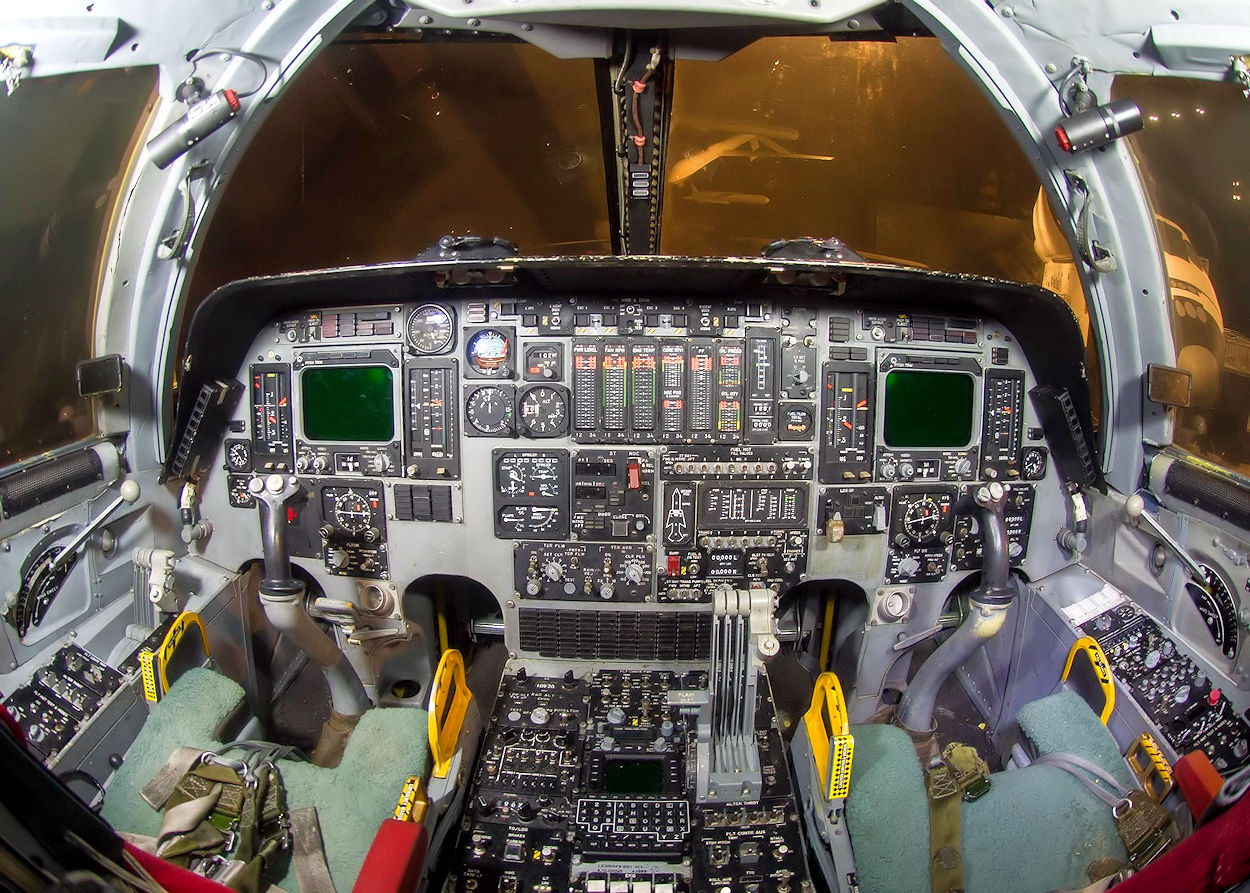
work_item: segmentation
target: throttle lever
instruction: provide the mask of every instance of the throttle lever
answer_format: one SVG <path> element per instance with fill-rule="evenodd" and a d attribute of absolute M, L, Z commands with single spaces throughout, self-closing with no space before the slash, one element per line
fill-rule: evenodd
<path fill-rule="evenodd" d="M 1206 575 L 1202 567 L 1187 551 L 1161 524 L 1153 513 L 1148 510 L 1147 494 L 1139 490 L 1126 499 L 1124 510 L 1127 520 L 1140 528 L 1143 522 L 1156 538 L 1166 545 L 1173 553 L 1189 570 L 1195 579 L 1206 586 Z"/>
<path fill-rule="evenodd" d="M 66 545 L 48 565 L 45 573 L 50 574 L 54 573 L 82 548 L 87 539 L 102 527 L 114 512 L 123 504 L 133 504 L 138 500 L 140 493 L 139 485 L 135 481 L 127 479 L 120 485 L 119 494 Z"/>

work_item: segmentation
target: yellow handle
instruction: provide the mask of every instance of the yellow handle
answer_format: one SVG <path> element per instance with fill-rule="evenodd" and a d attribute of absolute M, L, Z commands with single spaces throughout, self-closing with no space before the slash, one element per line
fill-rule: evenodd
<path fill-rule="evenodd" d="M 1124 758 L 1147 795 L 1157 803 L 1161 803 L 1172 790 L 1174 786 L 1173 770 L 1157 745 L 1150 733 L 1144 732 L 1133 742 Z M 1143 753 L 1147 759 L 1142 759 Z"/>
<path fill-rule="evenodd" d="M 433 763 L 433 777 L 445 778 L 449 771 L 472 694 L 467 685 L 463 657 L 457 649 L 450 649 L 445 651 L 436 670 L 429 703 L 428 733 Z"/>
<path fill-rule="evenodd" d="M 1100 715 L 1101 722 L 1106 725 L 1114 709 L 1115 703 L 1115 689 L 1108 660 L 1097 641 L 1091 637 L 1086 636 L 1077 640 L 1070 649 L 1061 678 L 1061 682 L 1066 682 L 1073 666 L 1076 655 L 1080 652 L 1084 652 L 1092 667 L 1104 697 L 1104 705 Z"/>
<path fill-rule="evenodd" d="M 405 783 L 394 814 L 396 820 L 421 824 L 424 820 L 428 805 L 427 797 L 424 784 L 418 776 L 409 776 Z"/>
<path fill-rule="evenodd" d="M 853 736 L 849 735 L 849 725 L 845 701 L 837 675 L 826 671 L 818 677 L 813 693 L 811 706 L 804 716 L 804 725 L 813 754 L 822 789 L 827 799 L 844 799 L 849 792 L 854 744 Z"/>

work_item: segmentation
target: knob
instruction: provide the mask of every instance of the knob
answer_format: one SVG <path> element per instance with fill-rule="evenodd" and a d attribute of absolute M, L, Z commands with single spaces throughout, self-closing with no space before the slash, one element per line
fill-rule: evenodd
<path fill-rule="evenodd" d="M 1148 669 L 1153 669 L 1159 665 L 1161 658 L 1160 650 L 1151 650 L 1146 656 L 1144 661 L 1145 665 Z"/>
<path fill-rule="evenodd" d="M 898 572 L 900 576 L 907 577 L 913 576 L 920 569 L 919 561 L 913 557 L 909 556 L 899 561 L 898 568 Z"/>
<path fill-rule="evenodd" d="M 538 596 L 542 591 L 542 586 L 539 580 L 531 578 L 527 581 L 526 588 L 526 593 L 530 596 Z"/>
<path fill-rule="evenodd" d="M 1187 684 L 1186 684 L 1179 687 L 1174 694 L 1174 700 L 1176 704 L 1183 704 L 1189 701 L 1191 693 L 1191 687 Z"/>
<path fill-rule="evenodd" d="M 528 821 L 533 819 L 536 815 L 536 810 L 534 806 L 527 801 L 523 801 L 516 807 L 516 815 L 523 821 Z"/>
<path fill-rule="evenodd" d="M 375 543 L 380 537 L 380 531 L 376 528 L 370 527 L 363 532 L 362 537 L 366 543 Z"/>
<path fill-rule="evenodd" d="M 1023 551 L 1023 547 L 1018 541 L 1010 541 L 1008 545 L 1008 553 L 1011 558 L 1019 558 Z"/>
<path fill-rule="evenodd" d="M 626 563 L 624 571 L 627 580 L 632 584 L 637 585 L 642 583 L 645 577 L 645 570 L 639 562 L 631 561 Z"/>
<path fill-rule="evenodd" d="M 611 582 L 605 582 L 599 586 L 598 593 L 600 598 L 606 600 L 612 599 L 615 593 L 614 586 Z"/>
<path fill-rule="evenodd" d="M 1233 744 L 1232 748 L 1234 756 L 1238 759 L 1244 759 L 1250 750 L 1250 746 L 1244 738 L 1240 738 Z"/>
<path fill-rule="evenodd" d="M 368 467 L 371 473 L 376 474 L 382 474 L 389 470 L 391 466 L 391 461 L 388 455 L 384 454 L 377 454 L 372 456 L 368 460 Z"/>
<path fill-rule="evenodd" d="M 608 722 L 613 725 L 619 725 L 625 721 L 625 713 L 621 707 L 617 706 L 613 706 L 607 711 L 606 718 Z"/>
<path fill-rule="evenodd" d="M 900 464 L 898 471 L 901 477 L 907 479 L 914 477 L 915 473 L 915 468 L 913 464 L 909 462 L 904 462 Z"/>
<path fill-rule="evenodd" d="M 954 471 L 957 476 L 966 478 L 971 475 L 973 468 L 971 460 L 966 457 L 962 457 L 957 459 L 954 465 Z"/>
<path fill-rule="evenodd" d="M 895 478 L 897 473 L 897 467 L 893 460 L 887 458 L 882 461 L 880 468 L 881 477 L 886 480 L 891 480 Z"/>
<path fill-rule="evenodd" d="M 296 471 L 302 473 L 308 470 L 310 463 L 309 456 L 305 454 L 301 454 L 295 458 L 295 467 Z"/>
<path fill-rule="evenodd" d="M 674 731 L 674 725 L 672 721 L 667 719 L 662 721 L 659 731 L 661 736 L 665 738 L 670 737 Z"/>
<path fill-rule="evenodd" d="M 318 455 L 313 458 L 312 463 L 312 469 L 314 473 L 321 474 L 328 468 L 328 462 L 324 456 Z"/>
<path fill-rule="evenodd" d="M 326 554 L 326 560 L 331 567 L 337 569 L 341 569 L 347 566 L 350 557 L 347 551 L 341 548 L 330 548 Z"/>
<path fill-rule="evenodd" d="M 558 561 L 548 561 L 544 567 L 544 572 L 547 578 L 554 582 L 560 581 L 563 577 L 563 567 Z"/>
<path fill-rule="evenodd" d="M 546 708 L 542 706 L 537 706 L 531 712 L 530 719 L 533 724 L 541 726 L 547 724 L 550 719 L 550 711 Z"/>

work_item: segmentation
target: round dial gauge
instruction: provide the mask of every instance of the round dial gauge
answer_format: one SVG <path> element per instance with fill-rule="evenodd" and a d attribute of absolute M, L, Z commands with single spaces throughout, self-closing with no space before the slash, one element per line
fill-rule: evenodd
<path fill-rule="evenodd" d="M 450 347 L 454 332 L 452 315 L 448 309 L 434 304 L 425 304 L 416 308 L 408 318 L 406 329 L 406 336 L 409 344 L 416 353 L 425 355 L 442 353 Z"/>
<path fill-rule="evenodd" d="M 902 525 L 904 531 L 919 543 L 925 543 L 935 538 L 941 523 L 941 512 L 939 507 L 933 499 L 925 497 L 909 505 L 904 514 Z"/>
<path fill-rule="evenodd" d="M 251 452 L 249 443 L 241 440 L 229 441 L 226 450 L 226 463 L 231 470 L 238 471 L 245 471 L 251 468 Z"/>
<path fill-rule="evenodd" d="M 1238 643 L 1238 623 L 1236 603 L 1226 584 L 1216 571 L 1203 564 L 1205 588 L 1192 581 L 1187 584 L 1187 589 L 1217 646 L 1227 659 L 1236 658 Z"/>
<path fill-rule="evenodd" d="M 510 340 L 507 334 L 496 329 L 482 329 L 473 334 L 466 345 L 467 358 L 473 370 L 483 376 L 506 377 L 509 373 L 509 363 L 511 352 Z"/>
<path fill-rule="evenodd" d="M 511 397 L 501 388 L 490 386 L 477 388 L 468 396 L 466 404 L 466 416 L 469 425 L 483 435 L 505 435 L 511 433 L 513 411 Z"/>
<path fill-rule="evenodd" d="M 351 533 L 360 533 L 368 528 L 372 519 L 372 513 L 365 497 L 351 490 L 335 498 L 334 507 L 335 523 L 345 531 Z"/>
<path fill-rule="evenodd" d="M 1022 457 L 1022 469 L 1024 478 L 1028 480 L 1040 480 L 1045 474 L 1047 457 L 1044 450 L 1034 447 L 1025 450 Z"/>
<path fill-rule="evenodd" d="M 561 387 L 546 385 L 535 385 L 522 392 L 519 401 L 519 419 L 523 432 L 532 437 L 553 437 L 566 432 L 569 416 L 567 391 Z"/>

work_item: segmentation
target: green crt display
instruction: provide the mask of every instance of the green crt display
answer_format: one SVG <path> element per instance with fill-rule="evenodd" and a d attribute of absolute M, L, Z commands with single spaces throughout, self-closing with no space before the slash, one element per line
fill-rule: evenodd
<path fill-rule="evenodd" d="M 394 400 L 392 371 L 384 366 L 365 366 L 361 367 L 331 366 L 305 369 L 301 377 L 302 415 L 304 436 L 311 441 L 342 442 L 389 442 L 394 436 Z"/>
<path fill-rule="evenodd" d="M 973 380 L 971 376 L 959 373 L 895 370 L 886 375 L 883 435 L 887 446 L 897 448 L 949 448 L 966 446 L 971 439 L 973 407 Z"/>

